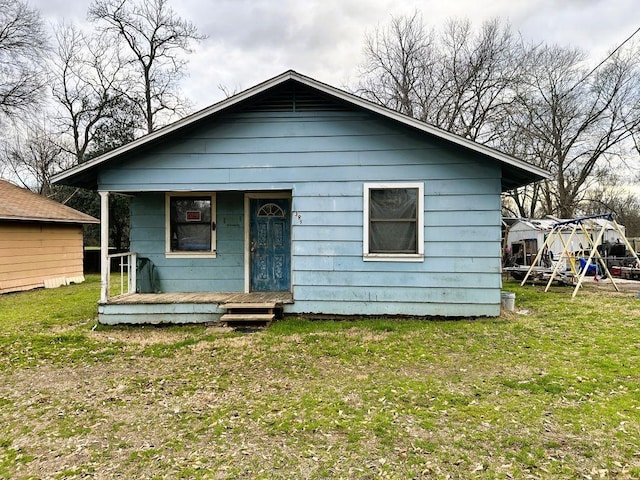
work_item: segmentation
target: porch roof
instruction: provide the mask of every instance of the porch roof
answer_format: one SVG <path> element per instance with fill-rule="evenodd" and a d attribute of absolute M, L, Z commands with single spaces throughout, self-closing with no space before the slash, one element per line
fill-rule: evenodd
<path fill-rule="evenodd" d="M 56 175 L 52 179 L 54 183 L 96 189 L 97 185 L 98 172 L 101 166 L 107 163 L 153 145 L 168 138 L 176 133 L 212 117 L 285 82 L 293 81 L 318 91 L 350 106 L 365 110 L 451 143 L 456 146 L 467 149 L 500 163 L 502 167 L 502 190 L 504 191 L 551 177 L 547 171 L 484 145 L 472 141 L 382 106 L 290 70 L 213 105 L 102 155 Z"/>

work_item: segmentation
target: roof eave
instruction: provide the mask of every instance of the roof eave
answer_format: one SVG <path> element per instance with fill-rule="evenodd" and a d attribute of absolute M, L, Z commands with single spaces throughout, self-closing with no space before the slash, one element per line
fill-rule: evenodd
<path fill-rule="evenodd" d="M 22 216 L 8 216 L 0 216 L 0 221 L 8 221 L 31 222 L 52 223 L 75 224 L 99 224 L 101 221 L 92 217 L 85 219 L 71 219 L 49 218 L 42 217 Z"/>

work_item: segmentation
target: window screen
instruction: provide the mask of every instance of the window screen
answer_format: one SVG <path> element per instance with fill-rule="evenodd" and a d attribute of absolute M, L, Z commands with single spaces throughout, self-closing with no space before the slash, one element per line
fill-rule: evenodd
<path fill-rule="evenodd" d="M 369 192 L 369 253 L 412 254 L 419 253 L 417 248 L 418 242 L 418 188 L 371 188 Z"/>
<path fill-rule="evenodd" d="M 178 196 L 170 198 L 170 252 L 207 252 L 212 251 L 212 200 L 210 196 Z"/>

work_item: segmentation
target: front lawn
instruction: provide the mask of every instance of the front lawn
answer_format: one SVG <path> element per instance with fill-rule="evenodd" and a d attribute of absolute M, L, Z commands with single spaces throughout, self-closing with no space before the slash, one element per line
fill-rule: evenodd
<path fill-rule="evenodd" d="M 95 324 L 99 279 L 90 276 L 86 284 L 0 296 L 0 478 L 293 478 L 524 478 L 640 478 L 640 301 L 636 289 L 621 293 L 587 285 L 572 302 L 569 288 L 555 288 L 545 295 L 540 287 L 523 287 L 507 282 L 505 289 L 516 292 L 516 311 L 495 319 L 444 321 L 401 320 L 315 321 L 288 319 L 257 333 L 241 333 L 213 327 L 106 327 Z"/>

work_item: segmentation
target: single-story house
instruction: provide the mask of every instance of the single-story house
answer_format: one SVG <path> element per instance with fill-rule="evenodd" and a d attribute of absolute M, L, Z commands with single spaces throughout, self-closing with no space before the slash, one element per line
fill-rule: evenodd
<path fill-rule="evenodd" d="M 548 172 L 502 153 L 434 127 L 293 71 L 289 71 L 54 177 L 56 183 L 99 190 L 102 198 L 103 288 L 99 306 L 99 321 L 106 323 L 138 323 L 216 321 L 233 303 L 263 301 L 271 296 L 285 314 L 448 316 L 499 316 L 501 295 L 501 192 L 548 177 Z M 131 195 L 130 251 L 153 266 L 156 277 L 154 292 L 108 297 L 108 195 Z"/>
<path fill-rule="evenodd" d="M 83 224 L 92 223 L 100 223 L 97 219 L 0 179 L 0 294 L 42 287 L 52 288 L 62 285 L 84 281 L 83 264 Z"/>

